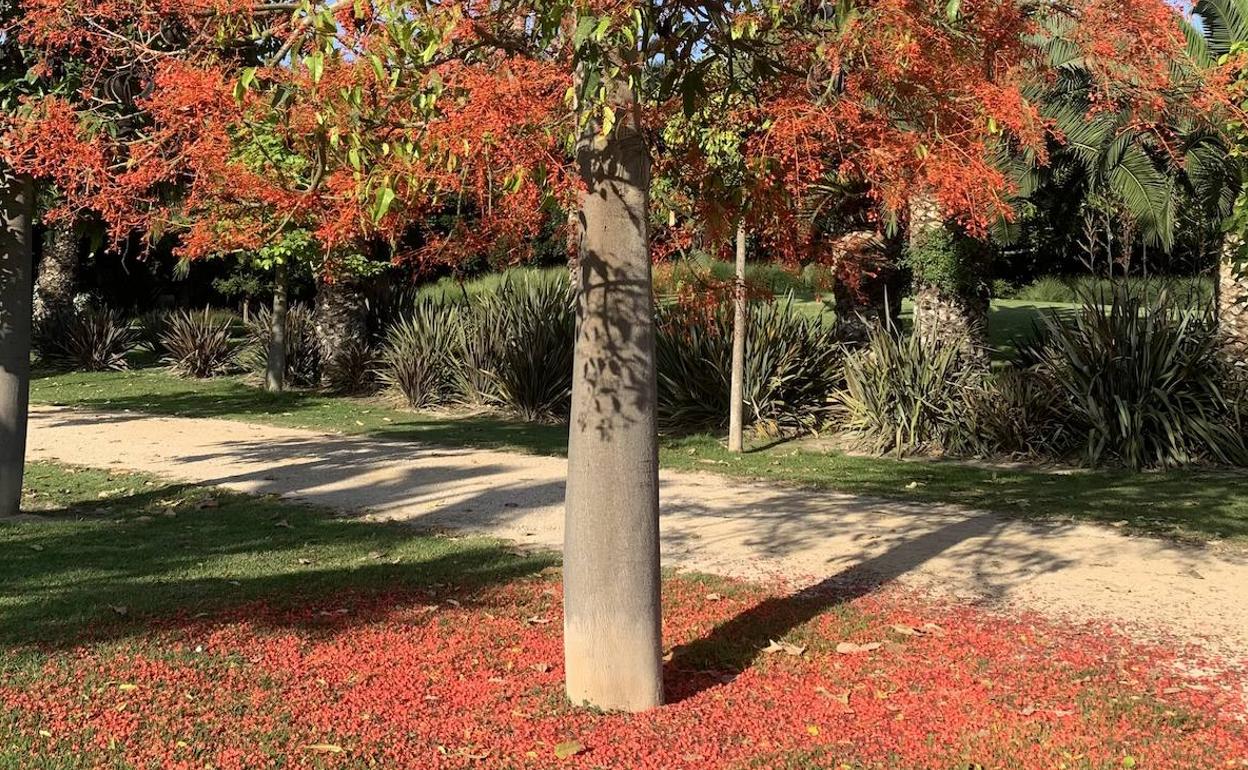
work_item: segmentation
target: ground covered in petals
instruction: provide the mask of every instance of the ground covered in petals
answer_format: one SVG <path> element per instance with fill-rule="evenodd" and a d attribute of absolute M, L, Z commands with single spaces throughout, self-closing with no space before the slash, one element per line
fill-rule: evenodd
<path fill-rule="evenodd" d="M 840 580 L 801 590 L 674 574 L 665 581 L 666 707 L 643 715 L 606 714 L 568 707 L 562 696 L 559 568 L 494 545 L 400 533 L 343 536 L 343 521 L 322 532 L 319 515 L 273 502 L 261 513 L 246 499 L 203 496 L 203 490 L 135 492 L 110 508 L 105 525 L 83 513 L 93 483 L 116 485 L 114 477 L 64 478 L 45 468 L 46 496 L 77 495 L 58 521 L 6 523 L 0 537 L 9 553 L 21 553 L 0 602 L 0 767 L 29 768 L 766 768 L 873 768 L 965 770 L 972 768 L 1248 768 L 1245 673 L 1231 662 L 1200 660 L 1197 650 L 1137 643 L 1108 630 L 932 603 L 862 582 Z M 139 526 L 159 542 L 212 526 L 232 544 L 186 545 L 187 557 L 134 565 L 135 545 L 121 562 L 103 537 L 117 527 Z M 115 602 L 119 582 L 138 587 L 123 604 L 63 604 L 75 578 Z M 34 608 L 79 607 L 80 622 L 51 626 L 28 622 Z M 242 568 L 267 562 L 289 574 L 260 579 Z M 171 503 L 175 515 L 150 517 L 142 512 Z"/>

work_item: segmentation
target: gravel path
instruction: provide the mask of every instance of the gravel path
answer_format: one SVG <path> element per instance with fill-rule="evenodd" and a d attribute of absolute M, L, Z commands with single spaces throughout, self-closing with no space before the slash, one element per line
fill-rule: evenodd
<path fill-rule="evenodd" d="M 1248 555 L 1124 535 L 1112 529 L 1082 524 L 1025 522 L 951 506 L 902 503 L 738 481 L 712 474 L 663 472 L 662 481 L 664 565 L 749 577 L 780 575 L 800 581 L 900 581 L 961 599 L 983 600 L 1076 619 L 1110 619 L 1138 636 L 1175 636 L 1220 653 L 1248 657 Z M 274 493 L 377 519 L 406 521 L 422 527 L 485 533 L 533 546 L 558 548 L 561 543 L 565 460 L 472 449 L 450 449 L 212 419 L 173 418 L 39 407 L 31 413 L 30 457 L 90 466 L 126 468 L 253 493 Z"/>

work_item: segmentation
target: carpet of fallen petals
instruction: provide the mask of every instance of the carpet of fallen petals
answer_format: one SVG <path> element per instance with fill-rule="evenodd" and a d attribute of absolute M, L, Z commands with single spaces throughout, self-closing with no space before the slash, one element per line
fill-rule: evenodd
<path fill-rule="evenodd" d="M 865 768 L 1117 768 L 1204 769 L 1248 767 L 1244 663 L 1201 661 L 1194 650 L 1135 642 L 1105 627 L 1056 623 L 968 607 L 933 604 L 895 592 L 819 588 L 796 592 L 684 577 L 667 580 L 665 597 L 667 707 L 637 716 L 569 708 L 562 699 L 559 580 L 552 571 L 508 584 L 470 590 L 448 585 L 337 599 L 332 605 L 276 608 L 249 604 L 214 616 L 130 619 L 65 647 L 4 651 L 0 668 L 0 755 L 22 767 L 253 768 Z"/>

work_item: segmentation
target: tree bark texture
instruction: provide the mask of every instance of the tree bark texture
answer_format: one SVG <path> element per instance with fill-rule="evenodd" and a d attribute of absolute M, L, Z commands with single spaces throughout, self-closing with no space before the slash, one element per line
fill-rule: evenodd
<path fill-rule="evenodd" d="M 347 278 L 341 278 L 331 281 L 321 281 L 318 288 L 314 318 L 314 323 L 320 355 L 322 380 L 332 389 L 342 389 L 355 379 L 357 373 L 349 370 L 359 362 L 352 352 L 368 343 L 367 310 L 363 293 L 358 282 Z"/>
<path fill-rule="evenodd" d="M 265 384 L 268 392 L 281 392 L 285 389 L 286 373 L 286 346 L 288 299 L 288 266 L 282 261 L 276 265 L 272 312 L 270 316 L 270 333 L 266 361 Z"/>
<path fill-rule="evenodd" d="M 73 303 L 76 290 L 79 259 L 79 231 L 73 224 L 61 224 L 50 229 L 45 235 L 43 253 L 34 289 L 33 321 L 36 326 L 49 319 L 66 315 L 73 310 Z"/>
<path fill-rule="evenodd" d="M 1248 266 L 1239 256 L 1243 243 L 1242 237 L 1236 234 L 1228 234 L 1224 240 L 1216 279 L 1218 324 L 1225 353 L 1232 363 L 1248 363 Z"/>
<path fill-rule="evenodd" d="M 16 175 L 0 163 L 0 517 L 18 514 L 22 492 L 28 415 L 32 313 L 33 227 L 34 188 L 30 180 Z"/>
<path fill-rule="evenodd" d="M 739 453 L 743 451 L 744 413 L 744 385 L 745 351 L 748 318 L 745 275 L 746 271 L 746 232 L 744 222 L 738 224 L 736 236 L 736 260 L 735 264 L 733 340 L 730 388 L 730 413 L 728 447 L 729 452 Z"/>
<path fill-rule="evenodd" d="M 986 360 L 989 299 L 986 293 L 980 291 L 956 293 L 942 287 L 915 274 L 912 299 L 914 307 L 914 331 L 925 344 L 959 345 L 970 360 Z M 926 247 L 933 239 L 948 235 L 944 231 L 946 225 L 937 199 L 928 192 L 919 192 L 911 197 L 909 215 L 909 247 L 913 253 Z"/>
<path fill-rule="evenodd" d="M 607 85 L 608 98 L 618 116 L 615 127 L 604 135 L 595 120 L 588 120 L 577 145 L 578 162 L 585 189 L 580 211 L 580 261 L 565 520 L 564 578 L 566 690 L 572 703 L 610 710 L 642 711 L 662 704 L 655 345 L 647 219 L 650 165 L 634 93 L 622 78 Z"/>

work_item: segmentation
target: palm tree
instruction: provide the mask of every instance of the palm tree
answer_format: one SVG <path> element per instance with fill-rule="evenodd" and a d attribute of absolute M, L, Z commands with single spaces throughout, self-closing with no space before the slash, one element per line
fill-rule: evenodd
<path fill-rule="evenodd" d="M 1241 362 L 1248 357 L 1248 270 L 1245 261 L 1243 233 L 1232 228 L 1224 238 L 1217 274 L 1217 305 L 1219 324 L 1229 355 Z M 1188 50 L 1193 59 L 1204 66 L 1211 66 L 1238 46 L 1248 43 L 1248 0 L 1199 0 L 1192 10 L 1201 23 L 1187 25 Z M 1248 177 L 1248 168 L 1241 157 L 1227 152 L 1228 148 L 1219 141 L 1210 140 L 1188 152 L 1189 168 L 1199 186 L 1195 187 L 1223 218 L 1229 217 Z"/>

